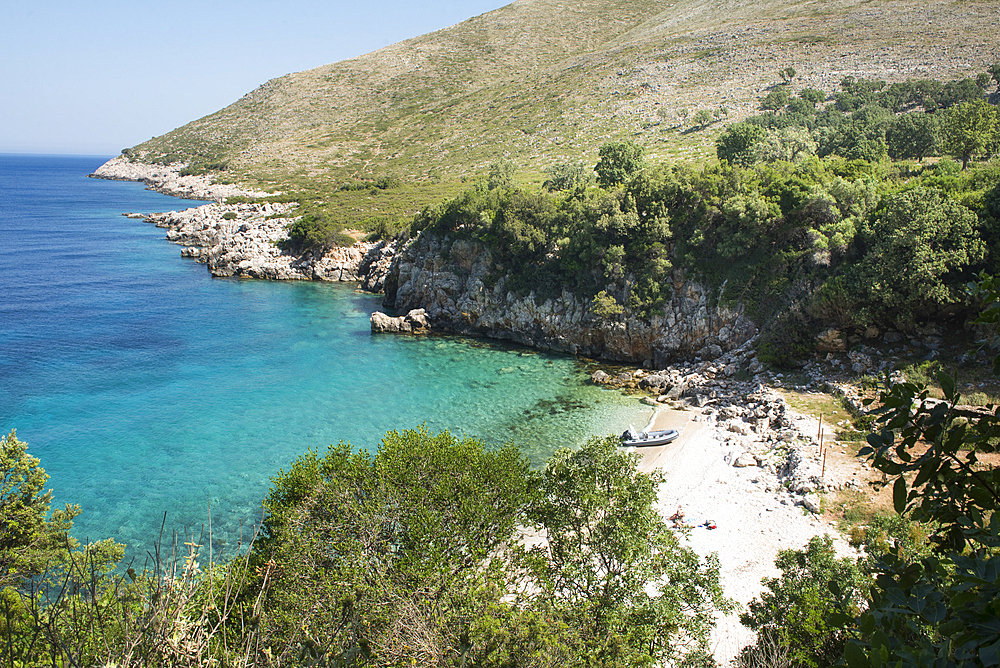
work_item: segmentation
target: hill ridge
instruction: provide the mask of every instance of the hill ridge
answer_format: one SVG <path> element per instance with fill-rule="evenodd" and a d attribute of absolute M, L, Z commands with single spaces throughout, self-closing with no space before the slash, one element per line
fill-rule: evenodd
<path fill-rule="evenodd" d="M 481 171 L 490 161 L 506 156 L 533 170 L 562 159 L 588 157 L 608 138 L 631 136 L 661 157 L 699 160 L 710 153 L 715 125 L 705 132 L 680 133 L 689 112 L 726 106 L 731 121 L 756 112 L 762 92 L 779 81 L 776 71 L 791 64 L 799 73 L 793 87 L 814 87 L 831 93 L 845 74 L 894 80 L 922 77 L 945 79 L 977 73 L 1000 58 L 994 30 L 1000 2 L 923 2 L 899 0 L 872 6 L 859 0 L 745 2 L 741 0 L 594 0 L 571 4 L 553 0 L 519 0 L 493 12 L 350 59 L 273 79 L 223 109 L 134 148 L 131 153 L 143 161 L 181 161 L 202 164 L 228 163 L 236 176 L 281 183 L 301 178 L 332 181 L 391 173 L 407 179 L 456 178 Z"/>

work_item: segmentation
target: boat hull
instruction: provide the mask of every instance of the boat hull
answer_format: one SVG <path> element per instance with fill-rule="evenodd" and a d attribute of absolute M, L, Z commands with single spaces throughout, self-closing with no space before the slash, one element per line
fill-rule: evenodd
<path fill-rule="evenodd" d="M 623 447 L 644 447 L 664 445 L 678 439 L 679 433 L 677 430 L 670 429 L 661 431 L 643 432 L 637 434 L 628 432 L 622 435 L 621 443 Z"/>

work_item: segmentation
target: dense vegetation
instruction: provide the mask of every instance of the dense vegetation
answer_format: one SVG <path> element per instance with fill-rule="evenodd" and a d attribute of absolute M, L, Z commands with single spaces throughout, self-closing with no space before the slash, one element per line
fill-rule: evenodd
<path fill-rule="evenodd" d="M 3 439 L 2 539 L 0 633 L 2 665 L 345 666 L 349 665 L 612 666 L 659 665 L 666 661 L 696 665 L 708 661 L 708 638 L 715 612 L 732 606 L 721 596 L 717 564 L 682 546 L 654 507 L 659 476 L 638 473 L 635 456 L 619 452 L 616 438 L 592 440 L 576 452 L 559 450 L 542 471 L 533 471 L 512 444 L 490 452 L 477 440 L 419 430 L 388 433 L 375 455 L 354 451 L 347 445 L 331 446 L 323 456 L 311 450 L 274 478 L 261 533 L 249 550 L 226 563 L 207 563 L 197 541 L 141 570 L 124 566 L 110 570 L 122 553 L 103 543 L 81 553 L 67 537 L 71 518 L 64 513 L 49 514 L 44 472 L 12 433 Z"/>
<path fill-rule="evenodd" d="M 995 271 L 1000 260 L 1000 163 L 976 163 L 975 157 L 994 155 L 1000 147 L 1000 113 L 983 99 L 983 81 L 885 83 L 846 79 L 832 102 L 822 107 L 823 93 L 807 89 L 790 98 L 784 86 L 780 109 L 731 126 L 717 139 L 720 163 L 697 168 L 666 164 L 646 165 L 636 144 L 615 141 L 602 148 L 595 170 L 601 188 L 589 187 L 572 164 L 556 165 L 542 191 L 483 183 L 438 206 L 427 208 L 413 220 L 408 234 L 424 231 L 446 239 L 474 239 L 490 251 L 495 265 L 494 278 L 508 276 L 508 286 L 523 296 L 533 291 L 539 302 L 566 289 L 589 300 L 601 295 L 602 313 L 609 296 L 622 308 L 622 316 L 650 317 L 672 296 L 672 282 L 681 275 L 706 281 L 723 301 L 741 301 L 768 333 L 762 351 L 771 362 L 787 361 L 811 349 L 813 335 L 826 328 L 911 330 L 920 321 L 962 319 L 971 313 L 963 286 L 982 270 Z M 962 165 L 946 157 L 929 164 L 890 161 L 888 156 L 922 158 L 943 152 L 962 159 Z"/>

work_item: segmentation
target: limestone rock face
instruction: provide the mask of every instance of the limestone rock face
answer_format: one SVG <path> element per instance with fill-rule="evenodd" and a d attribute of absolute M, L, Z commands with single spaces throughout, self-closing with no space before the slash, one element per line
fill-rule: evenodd
<path fill-rule="evenodd" d="M 499 277 L 489 252 L 478 242 L 419 234 L 393 255 L 386 277 L 382 281 L 386 294 L 385 305 L 401 310 L 423 307 L 438 328 L 455 332 L 513 340 L 529 346 L 616 361 L 646 363 L 660 368 L 676 358 L 690 358 L 703 351 L 715 357 L 742 344 L 756 333 L 756 327 L 739 310 L 712 304 L 709 294 L 701 285 L 678 276 L 673 285 L 673 296 L 659 313 L 642 319 L 627 314 L 616 321 L 593 317 L 587 302 L 566 291 L 541 301 L 533 293 L 520 297 L 506 289 L 506 277 Z"/>
<path fill-rule="evenodd" d="M 372 292 L 383 292 L 385 288 L 385 281 L 388 275 L 398 244 L 394 241 L 389 242 L 379 241 L 366 252 L 358 267 L 358 273 L 362 278 L 362 289 Z"/>

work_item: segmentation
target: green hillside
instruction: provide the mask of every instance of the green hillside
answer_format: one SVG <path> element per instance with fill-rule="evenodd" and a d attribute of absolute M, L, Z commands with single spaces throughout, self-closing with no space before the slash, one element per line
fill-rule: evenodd
<path fill-rule="evenodd" d="M 322 188 L 348 180 L 394 176 L 423 192 L 416 199 L 450 193 L 460 177 L 481 174 L 492 160 L 508 158 L 529 174 L 567 157 L 594 162 L 597 147 L 611 138 L 631 137 L 656 157 L 697 161 L 714 153 L 712 142 L 724 122 L 756 113 L 759 102 L 787 65 L 796 69 L 795 85 L 832 92 L 845 75 L 895 81 L 915 77 L 946 79 L 977 73 L 1000 57 L 996 34 L 999 2 L 888 2 L 771 0 L 755 4 L 732 0 L 586 0 L 572 4 L 549 0 L 519 0 L 510 5 L 437 32 L 407 40 L 363 56 L 271 80 L 224 109 L 133 148 L 131 154 L 145 162 L 185 161 L 197 167 L 227 165 L 230 178 L 272 186 Z M 700 110 L 715 111 L 719 120 L 695 131 L 689 120 Z M 413 202 L 389 207 L 412 211 Z"/>

